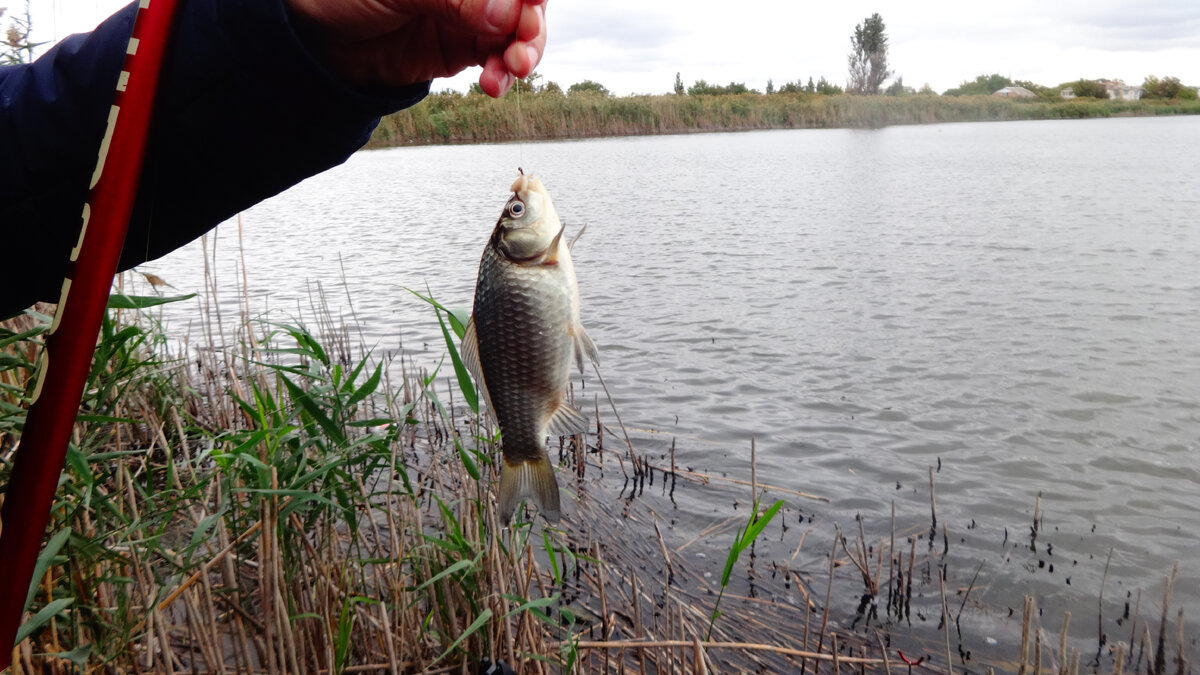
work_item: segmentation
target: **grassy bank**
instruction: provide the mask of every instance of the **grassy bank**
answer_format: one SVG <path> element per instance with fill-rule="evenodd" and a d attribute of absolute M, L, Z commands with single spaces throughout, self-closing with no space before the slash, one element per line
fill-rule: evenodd
<path fill-rule="evenodd" d="M 1093 656 L 1068 643 L 1063 613 L 1028 602 L 1017 610 L 1001 661 L 971 656 L 984 642 L 968 630 L 977 585 L 969 570 L 948 571 L 946 523 L 897 532 L 896 524 L 856 522 L 856 532 L 844 532 L 828 521 L 812 526 L 811 497 L 758 482 L 750 460 L 744 477 L 707 475 L 677 466 L 673 450 L 650 457 L 623 443 L 623 431 L 598 422 L 595 432 L 551 443 L 568 508 L 560 530 L 526 522 L 504 530 L 495 521 L 491 489 L 497 456 L 496 433 L 463 403 L 466 389 L 454 386 L 453 358 L 428 371 L 399 355 L 369 353 L 353 327 L 331 317 L 319 298 L 307 318 L 256 317 L 247 306 L 237 318 L 199 310 L 200 325 L 183 344 L 167 337 L 153 309 L 109 310 L 24 621 L 13 672 L 268 673 L 475 672 L 482 659 L 503 660 L 522 673 L 699 672 L 905 671 L 904 660 L 921 662 L 921 673 L 968 667 L 1033 672 L 1054 662 L 1062 673 L 1087 670 Z M 1163 672 L 1163 663 L 1185 665 L 1194 647 L 1173 615 L 1167 590 L 1139 598 L 1121 635 L 1096 647 L 1094 672 Z M 33 312 L 0 329 L 0 485 L 5 485 L 49 315 Z M 675 492 L 693 491 L 708 503 L 734 505 L 700 532 L 676 527 Z M 583 405 L 601 421 L 600 396 Z M 1040 516 L 1035 513 L 1030 544 L 1037 540 Z"/>
<path fill-rule="evenodd" d="M 503 142 L 508 141 L 761 129 L 854 127 L 873 128 L 903 124 L 1042 119 L 1067 119 L 1124 116 L 1200 114 L 1200 101 L 1031 100 L 1011 99 L 992 96 L 953 96 L 915 95 L 896 97 L 804 94 L 672 95 L 617 97 L 522 92 L 520 99 L 512 93 L 497 101 L 482 95 L 435 94 L 419 105 L 384 118 L 367 147 L 384 147 L 414 144 Z"/>

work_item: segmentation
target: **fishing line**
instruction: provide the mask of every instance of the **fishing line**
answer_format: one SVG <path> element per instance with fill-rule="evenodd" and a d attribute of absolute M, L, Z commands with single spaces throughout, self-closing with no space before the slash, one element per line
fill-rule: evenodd
<path fill-rule="evenodd" d="M 524 166 L 523 155 L 524 136 L 523 129 L 524 124 L 523 119 L 523 115 L 521 103 L 521 79 L 517 79 L 515 83 L 516 90 L 517 112 L 517 133 L 519 161 L 519 167 Z"/>

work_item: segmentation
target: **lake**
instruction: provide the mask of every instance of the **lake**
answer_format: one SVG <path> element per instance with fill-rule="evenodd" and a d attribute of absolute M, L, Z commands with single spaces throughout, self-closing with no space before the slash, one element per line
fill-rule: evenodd
<path fill-rule="evenodd" d="M 1110 549 L 1104 615 L 1113 640 L 1128 640 L 1129 627 L 1116 625 L 1128 593 L 1143 590 L 1142 615 L 1156 617 L 1165 577 L 1179 560 L 1173 607 L 1184 607 L 1191 625 L 1200 620 L 1200 125 L 1199 117 L 933 125 L 864 130 L 801 130 L 627 138 L 482 146 L 420 147 L 367 152 L 242 214 L 251 305 L 293 315 L 319 282 L 336 312 L 344 315 L 347 292 L 368 342 L 385 351 L 404 346 L 431 367 L 443 352 L 434 316 L 404 288 L 428 289 L 447 306 L 469 308 L 480 254 L 520 166 L 543 177 L 570 234 L 588 226 L 575 251 L 584 323 L 600 347 L 604 377 L 639 448 L 658 455 L 675 439 L 679 464 L 700 471 L 748 479 L 750 439 L 756 442 L 759 481 L 828 497 L 830 503 L 792 501 L 812 522 L 854 531 L 860 513 L 871 539 L 888 536 L 893 502 L 900 532 L 929 530 L 929 467 L 935 467 L 938 527 L 947 526 L 950 587 L 967 587 L 978 564 L 984 565 L 971 599 L 989 607 L 975 628 L 987 636 L 1024 594 L 1035 594 L 1052 627 L 1071 609 L 1073 637 L 1096 646 L 1096 605 Z M 227 321 L 236 315 L 240 274 L 236 224 L 225 224 L 217 234 L 216 257 Z M 203 253 L 195 244 L 144 267 L 184 291 L 203 291 Z M 730 508 L 698 496 L 681 502 L 676 527 L 699 529 Z M 1042 524 L 1036 552 L 1030 550 L 1029 532 L 1040 493 Z M 171 308 L 176 331 L 194 309 Z"/>

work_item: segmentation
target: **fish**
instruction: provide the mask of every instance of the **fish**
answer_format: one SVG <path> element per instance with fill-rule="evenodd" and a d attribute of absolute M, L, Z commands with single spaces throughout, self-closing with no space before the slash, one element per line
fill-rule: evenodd
<path fill-rule="evenodd" d="M 521 500 L 529 500 L 549 523 L 557 523 L 561 512 L 559 491 L 546 446 L 547 437 L 570 435 L 587 429 L 587 418 L 565 399 L 573 362 L 582 373 L 585 358 L 598 364 L 598 349 L 580 322 L 579 289 L 570 252 L 572 243 L 562 238 L 565 229 L 540 178 L 521 172 L 510 188 L 512 192 L 482 253 L 472 309 L 460 350 L 463 362 L 477 382 L 485 404 L 500 430 L 502 461 L 497 498 L 499 522 L 507 525 Z"/>

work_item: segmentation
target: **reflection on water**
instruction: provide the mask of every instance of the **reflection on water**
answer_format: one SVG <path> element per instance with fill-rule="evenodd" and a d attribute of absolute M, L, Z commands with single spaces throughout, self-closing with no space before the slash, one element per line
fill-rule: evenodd
<path fill-rule="evenodd" d="M 757 439 L 759 474 L 784 487 L 827 495 L 817 517 L 849 524 L 857 512 L 884 523 L 895 500 L 902 528 L 928 522 L 928 469 L 938 463 L 938 513 L 956 539 L 957 567 L 968 571 L 985 559 L 991 584 L 972 599 L 1019 609 L 1021 593 L 1038 593 L 1083 616 L 1093 612 L 1107 550 L 1114 548 L 1109 589 L 1157 589 L 1174 560 L 1183 562 L 1174 597 L 1195 621 L 1200 605 L 1200 235 L 1200 118 L 940 125 L 883 129 L 764 132 L 488 146 L 399 149 L 364 153 L 243 215 L 250 294 L 284 314 L 306 301 L 310 283 L 321 282 L 334 304 L 344 298 L 343 275 L 368 341 L 440 356 L 440 337 L 428 309 L 403 289 L 429 289 L 446 305 L 468 307 L 481 250 L 504 202 L 518 163 L 543 177 L 570 232 L 589 226 L 575 251 L 585 325 L 599 345 L 607 379 L 628 426 L 667 434 L 638 434 L 645 447 L 660 448 L 676 435 L 680 462 L 702 470 L 746 475 L 750 438 Z M 1028 529 L 1038 493 L 1060 572 L 999 563 L 1003 540 Z M 201 290 L 202 257 L 194 245 L 147 267 L 183 290 Z M 225 224 L 218 237 L 219 278 L 229 287 L 238 282 L 236 228 Z M 696 524 L 710 505 L 680 503 L 695 511 Z"/>

